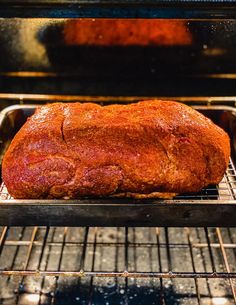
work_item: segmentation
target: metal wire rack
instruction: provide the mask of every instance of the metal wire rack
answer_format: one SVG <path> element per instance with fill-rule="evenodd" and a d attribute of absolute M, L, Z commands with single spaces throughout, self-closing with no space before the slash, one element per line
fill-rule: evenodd
<path fill-rule="evenodd" d="M 80 228 L 32 227 L 14 228 L 2 227 L 0 237 L 0 277 L 1 283 L 0 296 L 1 304 L 113 304 L 114 300 L 119 304 L 148 304 L 169 304 L 236 304 L 236 229 L 204 228 L 179 228 Z"/>
<path fill-rule="evenodd" d="M 213 186 L 208 187 L 201 190 L 201 192 L 194 194 L 190 194 L 180 195 L 176 197 L 176 199 L 189 200 L 187 199 L 200 200 L 198 199 L 205 200 L 217 199 L 222 200 L 235 200 L 236 198 L 236 186 L 235 182 L 236 174 L 234 163 L 233 164 L 232 159 L 230 159 L 229 165 L 223 178 L 219 185 Z"/>

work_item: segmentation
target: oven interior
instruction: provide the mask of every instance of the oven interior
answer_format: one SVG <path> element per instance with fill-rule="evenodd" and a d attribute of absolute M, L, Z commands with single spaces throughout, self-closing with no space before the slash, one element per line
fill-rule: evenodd
<path fill-rule="evenodd" d="M 193 195 L 197 202 L 207 201 L 210 216 L 205 217 L 208 225 L 214 217 L 212 199 L 217 201 L 219 206 L 226 208 L 232 204 L 232 218 L 228 217 L 222 226 L 218 227 L 222 218 L 218 219 L 213 227 L 204 226 L 202 217 L 199 227 L 193 226 L 192 220 L 188 219 L 189 228 L 180 218 L 180 225 L 176 226 L 178 215 L 174 215 L 168 220 L 173 222 L 170 226 L 150 226 L 150 223 L 140 227 L 137 215 L 130 227 L 126 224 L 106 227 L 106 221 L 104 217 L 102 226 L 95 226 L 96 220 L 93 216 L 86 225 L 81 226 L 79 216 L 75 225 L 71 221 L 71 210 L 68 215 L 70 223 L 65 227 L 65 218 L 60 220 L 57 226 L 44 226 L 39 222 L 42 217 L 34 218 L 35 211 L 31 210 L 31 214 L 27 215 L 23 210 L 24 202 L 19 205 L 16 213 L 12 210 L 17 207 L 12 204 L 11 199 L 3 206 L 7 195 L 1 188 L 1 224 L 8 220 L 8 225 L 2 226 L 0 233 L 0 296 L 1 304 L 235 304 L 236 255 L 235 206 L 235 195 L 234 142 L 234 117 L 231 106 L 207 106 L 197 106 L 198 109 L 210 117 L 230 133 L 232 145 L 232 160 L 222 183 L 214 190 L 208 189 L 204 199 L 204 194 Z M 33 112 L 34 106 L 29 106 L 26 95 L 26 106 L 21 95 L 21 105 L 10 107 L 8 122 L 2 130 L 3 140 L 2 153 L 12 137 L 24 122 L 28 115 Z M 204 100 L 206 104 L 219 103 L 218 97 L 213 101 L 209 98 Z M 16 226 L 17 212 L 22 220 L 21 226 Z M 185 103 L 194 104 L 194 100 L 186 98 Z M 41 209 L 46 209 L 47 203 L 40 202 Z M 228 101 L 228 105 L 234 103 L 234 98 Z M 8 205 L 7 216 L 3 210 Z M 184 202 L 187 199 L 183 196 L 180 201 Z M 158 220 L 158 214 L 154 221 L 154 225 Z M 173 206 L 177 203 L 173 202 L 168 204 Z M 200 206 L 200 212 L 206 207 Z M 193 213 L 193 222 L 197 217 Z M 194 200 L 190 209 L 193 210 Z M 57 217 L 55 213 L 52 222 Z M 4 133 L 5 128 L 9 132 Z"/>
<path fill-rule="evenodd" d="M 95 102 L 103 105 L 113 103 L 128 103 L 147 98 L 174 99 L 196 107 L 222 127 L 230 134 L 232 151 L 231 162 L 222 184 L 190 198 L 180 197 L 178 202 L 172 202 L 172 207 L 165 202 L 149 203 L 153 210 L 147 222 L 143 221 L 147 204 L 140 202 L 135 208 L 143 206 L 139 213 L 133 215 L 132 222 L 127 221 L 133 203 L 123 203 L 118 213 L 112 209 L 109 218 L 102 217 L 109 205 L 105 206 L 103 201 L 96 209 L 91 203 L 85 203 L 94 213 L 91 218 L 82 220 L 80 203 L 65 208 L 66 217 L 59 217 L 57 213 L 65 203 L 58 205 L 42 203 L 12 202 L 5 190 L 0 188 L 0 304 L 77 304 L 86 305 L 173 304 L 227 305 L 236 304 L 236 279 L 235 166 L 235 116 L 234 111 L 236 100 L 236 56 L 236 27 L 234 1 L 70 1 L 28 1 L 2 0 L 0 6 L 0 106 L 5 116 L 1 118 L 0 140 L 1 158 L 11 139 L 32 111 L 32 105 L 66 101 Z M 136 39 L 138 24 L 131 24 L 134 17 L 145 22 L 155 20 L 151 27 L 156 29 L 155 40 L 143 40 L 141 44 Z M 117 36 L 109 40 L 107 28 L 114 20 L 118 20 L 118 25 L 125 28 L 121 36 L 132 28 L 134 32 L 117 44 Z M 6 115 L 6 107 L 13 105 L 13 109 Z M 96 223 L 96 215 L 100 215 L 100 220 Z M 98 34 L 91 36 L 91 29 Z"/>

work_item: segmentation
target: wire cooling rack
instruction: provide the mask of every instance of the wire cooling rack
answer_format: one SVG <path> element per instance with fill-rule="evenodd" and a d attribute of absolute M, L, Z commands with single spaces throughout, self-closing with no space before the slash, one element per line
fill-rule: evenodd
<path fill-rule="evenodd" d="M 197 193 L 179 195 L 174 198 L 177 200 L 210 200 L 214 199 L 225 200 L 235 200 L 236 198 L 236 174 L 235 167 L 232 161 L 232 159 L 231 158 L 227 169 L 221 182 L 217 185 L 210 186 L 201 190 L 201 192 Z M 8 192 L 6 187 L 4 183 L 2 183 L 0 187 L 0 200 L 13 200 L 13 199 Z"/>
<path fill-rule="evenodd" d="M 94 199 L 88 198 L 73 200 L 45 200 L 41 199 L 35 200 L 16 200 L 10 197 L 4 184 L 1 185 L 0 194 L 0 225 L 27 226 L 42 225 L 69 226 L 183 226 L 213 226 L 236 227 L 236 189 L 235 180 L 236 174 L 233 162 L 230 160 L 227 170 L 221 182 L 215 186 L 210 186 L 195 194 L 183 194 L 178 196 L 171 200 L 137 200 L 122 198 L 104 198 Z"/>

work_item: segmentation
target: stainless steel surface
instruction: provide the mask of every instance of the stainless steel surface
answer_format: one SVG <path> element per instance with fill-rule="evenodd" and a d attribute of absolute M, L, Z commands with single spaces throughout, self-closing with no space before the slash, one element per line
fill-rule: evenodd
<path fill-rule="evenodd" d="M 236 304 L 235 294 L 236 286 L 236 258 L 235 254 L 236 240 L 236 229 L 204 228 L 82 228 L 57 228 L 53 227 L 11 228 L 2 228 L 0 232 L 0 279 L 1 285 L 0 292 L 1 304 L 167 304 L 223 304 L 227 305 Z"/>

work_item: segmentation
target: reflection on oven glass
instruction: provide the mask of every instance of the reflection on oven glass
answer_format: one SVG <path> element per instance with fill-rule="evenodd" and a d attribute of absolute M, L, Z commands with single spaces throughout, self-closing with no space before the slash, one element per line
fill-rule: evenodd
<path fill-rule="evenodd" d="M 112 76 L 121 77 L 145 76 L 145 78 L 156 76 L 183 74 L 234 73 L 236 66 L 235 48 L 236 44 L 235 28 L 236 21 L 209 21 L 167 20 L 158 19 L 150 20 L 141 19 L 128 20 L 114 19 L 75 19 L 71 20 L 59 19 L 54 20 L 48 19 L 5 19 L 0 21 L 0 34 L 1 54 L 0 63 L 2 71 L 41 72 L 47 73 L 54 72 L 59 74 L 68 73 L 74 75 L 108 77 Z"/>

